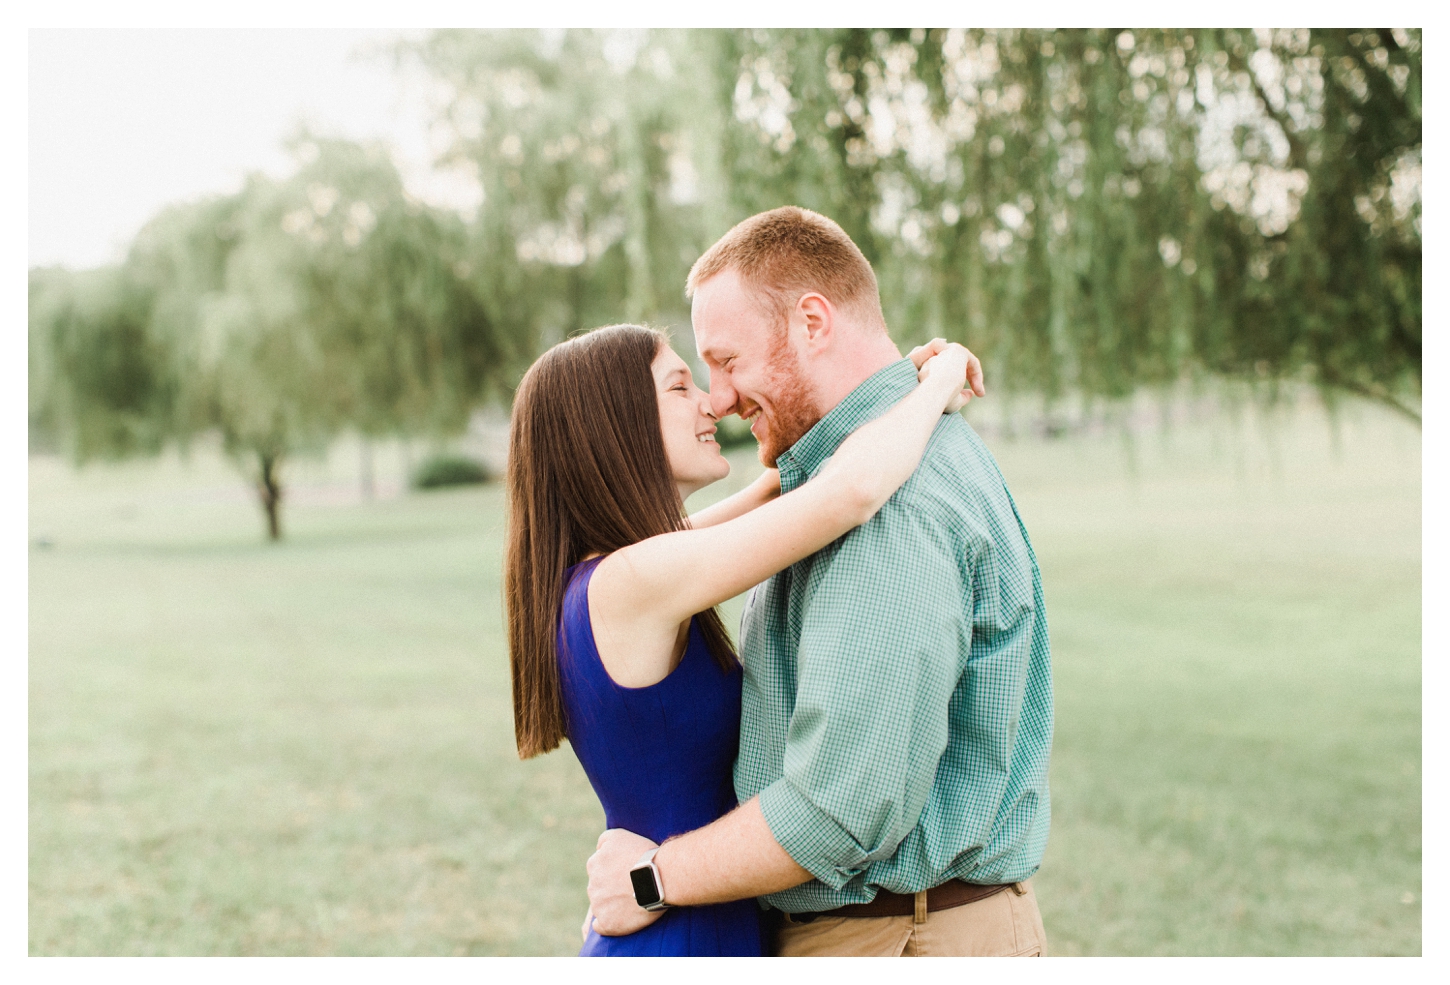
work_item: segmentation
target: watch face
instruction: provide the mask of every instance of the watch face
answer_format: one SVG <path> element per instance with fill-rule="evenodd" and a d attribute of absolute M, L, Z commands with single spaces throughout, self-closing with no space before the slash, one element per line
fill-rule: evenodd
<path fill-rule="evenodd" d="M 661 896 L 655 882 L 654 873 L 650 867 L 644 866 L 631 870 L 630 874 L 637 904 L 645 908 L 660 903 Z"/>

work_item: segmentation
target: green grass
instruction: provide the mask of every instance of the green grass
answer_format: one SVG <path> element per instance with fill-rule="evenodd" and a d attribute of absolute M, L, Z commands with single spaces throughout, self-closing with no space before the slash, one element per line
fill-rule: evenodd
<path fill-rule="evenodd" d="M 30 481 L 30 949 L 32 954 L 560 954 L 577 950 L 586 859 L 603 816 L 568 748 L 523 764 L 514 756 L 498 587 L 503 505 L 497 486 L 356 502 L 339 460 L 295 466 L 285 544 L 262 544 L 260 515 L 237 478 L 202 451 L 188 465 L 170 460 L 72 470 L 51 459 L 32 459 Z M 1054 829 L 1037 885 L 1053 954 L 1418 954 L 1420 950 L 1420 433 L 1362 407 L 1344 421 L 1337 444 L 1317 414 L 1304 410 L 1269 427 L 1251 414 L 1236 432 L 1221 418 L 1139 438 L 1129 450 L 1116 437 L 992 444 L 1032 534 L 1044 574 L 1053 641 L 1057 718 L 1052 774 Z M 748 453 L 735 455 L 737 484 L 754 474 Z"/>

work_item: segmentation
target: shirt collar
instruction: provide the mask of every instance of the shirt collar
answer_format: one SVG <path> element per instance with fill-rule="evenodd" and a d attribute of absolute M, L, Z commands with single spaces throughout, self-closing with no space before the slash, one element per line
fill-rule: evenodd
<path fill-rule="evenodd" d="M 912 391 L 917 385 L 917 369 L 909 358 L 903 358 L 881 369 L 853 389 L 842 401 L 787 450 L 778 456 L 777 464 L 780 474 L 782 492 L 789 492 L 811 477 L 853 431 L 879 416 Z"/>

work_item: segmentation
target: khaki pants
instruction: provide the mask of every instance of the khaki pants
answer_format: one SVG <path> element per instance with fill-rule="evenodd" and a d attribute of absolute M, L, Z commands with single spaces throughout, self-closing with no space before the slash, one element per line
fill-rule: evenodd
<path fill-rule="evenodd" d="M 1042 956 L 1046 935 L 1030 880 L 971 904 L 927 913 L 922 902 L 917 915 L 867 918 L 819 917 L 806 924 L 785 923 L 776 937 L 774 953 L 778 956 Z"/>

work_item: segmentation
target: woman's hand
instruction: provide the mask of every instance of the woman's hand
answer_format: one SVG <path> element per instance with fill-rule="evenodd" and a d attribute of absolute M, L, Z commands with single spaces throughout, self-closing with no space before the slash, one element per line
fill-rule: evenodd
<path fill-rule="evenodd" d="M 908 355 L 919 372 L 919 381 L 926 378 L 922 371 L 929 360 L 945 351 L 950 346 L 955 346 L 963 351 L 966 357 L 965 380 L 969 385 L 969 389 L 963 389 L 946 408 L 945 412 L 950 413 L 955 412 L 971 400 L 973 396 L 985 396 L 982 367 L 979 359 L 965 347 L 935 337 L 929 342 L 913 349 Z"/>
<path fill-rule="evenodd" d="M 918 370 L 918 380 L 924 385 L 934 385 L 945 401 L 943 413 L 952 413 L 960 409 L 970 398 L 972 392 L 962 389 L 977 358 L 968 350 L 959 344 L 942 342 L 936 353 L 925 360 Z M 980 386 L 980 366 L 977 362 L 978 382 Z M 934 340 L 933 348 L 940 340 Z"/>
<path fill-rule="evenodd" d="M 637 904 L 630 873 L 636 862 L 648 849 L 660 847 L 654 842 L 625 829 L 608 829 L 598 838 L 596 852 L 586 861 L 586 871 L 589 877 L 587 890 L 592 918 L 592 929 L 603 936 L 621 936 L 637 932 L 662 917 L 665 911 L 646 911 Z"/>

